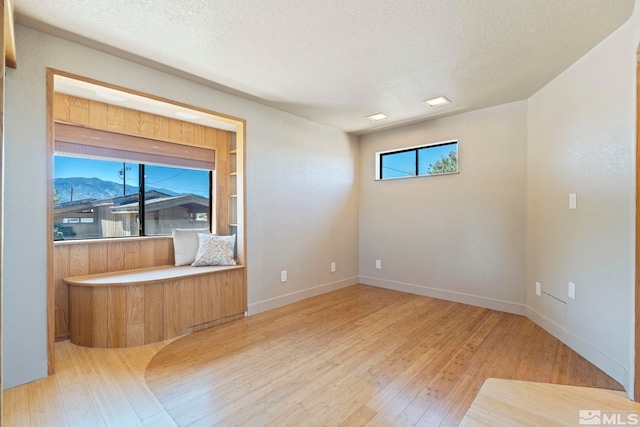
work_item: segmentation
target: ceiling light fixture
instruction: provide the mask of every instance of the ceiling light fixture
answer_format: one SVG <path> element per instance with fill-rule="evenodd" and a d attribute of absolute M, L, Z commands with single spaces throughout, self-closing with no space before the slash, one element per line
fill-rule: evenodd
<path fill-rule="evenodd" d="M 423 101 L 424 104 L 430 107 L 434 107 L 439 106 L 452 102 L 445 97 L 443 96 L 439 96 L 434 98 L 433 98 Z"/>
<path fill-rule="evenodd" d="M 184 119 L 189 119 L 193 120 L 201 118 L 198 115 L 186 112 L 181 111 L 177 111 L 179 112 L 176 112 L 176 116 L 177 116 Z"/>
<path fill-rule="evenodd" d="M 375 122 L 387 119 L 390 117 L 383 113 L 377 113 L 372 115 L 366 116 L 366 118 Z"/>
<path fill-rule="evenodd" d="M 116 102 L 123 102 L 127 100 L 127 98 L 109 93 L 100 91 L 95 91 L 95 94 L 99 97 L 106 100 Z"/>

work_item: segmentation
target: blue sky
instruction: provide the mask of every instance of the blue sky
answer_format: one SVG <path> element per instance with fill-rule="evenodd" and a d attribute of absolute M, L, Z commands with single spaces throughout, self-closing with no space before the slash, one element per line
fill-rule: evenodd
<path fill-rule="evenodd" d="M 385 156 L 383 163 L 384 168 L 383 175 L 384 178 L 390 178 L 412 176 L 415 174 L 415 151 L 408 151 Z M 428 166 L 434 163 L 443 156 L 445 156 L 452 150 L 457 151 L 457 146 L 452 144 L 435 146 L 420 150 L 419 158 L 420 162 L 419 167 L 421 174 L 425 174 Z"/>
<path fill-rule="evenodd" d="M 145 169 L 147 187 L 167 189 L 179 194 L 196 194 L 208 198 L 208 172 L 199 170 L 175 168 L 161 166 L 147 165 Z M 55 156 L 54 163 L 54 178 L 73 178 L 77 177 L 92 178 L 97 178 L 101 180 L 122 183 L 120 172 L 123 168 L 123 162 L 99 160 L 75 157 Z M 126 167 L 131 169 L 126 171 L 126 186 L 138 186 L 138 165 L 134 163 L 126 163 Z"/>

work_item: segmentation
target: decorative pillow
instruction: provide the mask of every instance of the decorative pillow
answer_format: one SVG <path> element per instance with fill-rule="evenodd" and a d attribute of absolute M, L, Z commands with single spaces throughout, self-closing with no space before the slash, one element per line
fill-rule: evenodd
<path fill-rule="evenodd" d="M 236 237 L 235 235 L 229 236 L 221 236 L 210 234 L 198 233 L 199 246 L 195 260 L 191 265 L 194 266 L 232 265 L 236 265 L 234 258 L 234 252 Z"/>
<path fill-rule="evenodd" d="M 198 233 L 207 233 L 210 231 L 206 228 L 201 228 L 197 229 L 173 229 L 173 241 L 175 260 L 175 266 L 189 265 L 193 263 L 196 257 L 199 245 L 198 237 Z"/>

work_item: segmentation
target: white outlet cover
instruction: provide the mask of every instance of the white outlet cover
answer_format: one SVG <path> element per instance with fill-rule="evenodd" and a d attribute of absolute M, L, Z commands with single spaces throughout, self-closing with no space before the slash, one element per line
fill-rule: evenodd
<path fill-rule="evenodd" d="M 332 262 L 330 266 L 330 268 L 331 272 L 335 272 L 336 270 L 336 263 L 334 262 Z"/>
<path fill-rule="evenodd" d="M 569 209 L 577 209 L 577 198 L 576 193 L 570 193 L 569 196 Z"/>
<path fill-rule="evenodd" d="M 287 271 L 285 270 L 286 271 L 281 271 L 281 282 L 286 282 L 287 280 Z"/>
<path fill-rule="evenodd" d="M 541 284 L 540 282 L 536 282 L 536 286 L 535 291 L 537 296 L 541 296 Z"/>
<path fill-rule="evenodd" d="M 571 299 L 575 299 L 576 297 L 576 287 L 575 283 L 571 282 L 568 282 L 568 297 Z"/>
<path fill-rule="evenodd" d="M 376 269 L 380 269 L 382 268 L 381 261 L 382 260 L 376 260 L 375 264 L 376 268 Z"/>

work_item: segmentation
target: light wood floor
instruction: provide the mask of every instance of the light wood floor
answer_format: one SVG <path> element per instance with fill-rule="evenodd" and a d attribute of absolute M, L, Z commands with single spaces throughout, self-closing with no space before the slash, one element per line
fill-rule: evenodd
<path fill-rule="evenodd" d="M 615 420 L 617 425 L 634 425 L 640 418 L 640 404 L 628 399 L 626 393 L 621 391 L 499 379 L 487 379 L 467 412 L 460 425 L 464 427 L 487 427 L 538 426 L 542 427 L 559 425 L 564 426 L 579 425 L 581 414 L 584 422 L 593 417 L 600 417 L 600 422 L 609 424 L 602 416 Z"/>
<path fill-rule="evenodd" d="M 620 385 L 527 319 L 490 310 L 366 286 L 357 285 L 167 342 L 125 349 L 92 349 L 75 346 L 67 341 L 56 344 L 57 375 L 4 391 L 3 426 L 87 426 L 270 425 L 458 425 L 486 378 L 495 377 L 619 389 Z"/>
<path fill-rule="evenodd" d="M 146 385 L 144 378 L 144 373 L 151 358 L 170 341 L 123 349 L 98 349 L 76 346 L 67 341 L 56 343 L 56 374 L 52 376 L 4 391 L 4 404 L 2 418 L 2 427 L 38 427 L 79 426 L 86 427 L 113 426 L 121 427 L 136 426 L 160 427 L 176 425 L 160 403 Z"/>
<path fill-rule="evenodd" d="M 377 288 L 359 285 L 327 294 L 180 339 L 162 349 L 151 361 L 146 374 L 147 384 L 179 426 L 248 425 L 329 425 L 421 425 L 425 426 L 458 425 L 485 379 L 491 377 L 621 389 L 620 385 L 526 318 L 470 306 Z"/>

